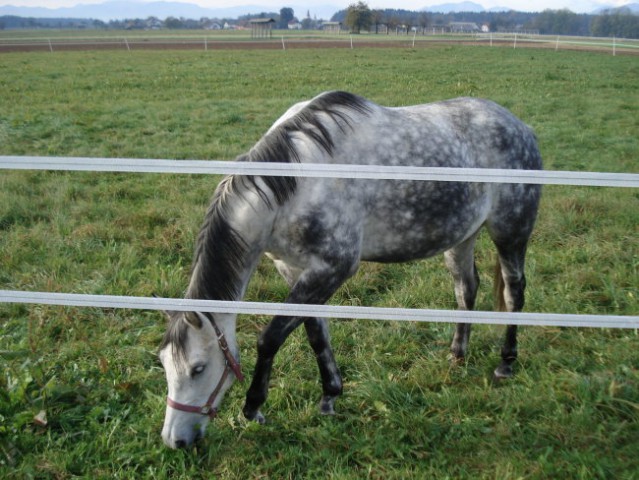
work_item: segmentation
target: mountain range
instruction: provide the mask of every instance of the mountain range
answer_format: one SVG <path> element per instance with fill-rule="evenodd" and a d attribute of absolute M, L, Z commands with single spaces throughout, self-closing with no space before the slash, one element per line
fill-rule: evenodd
<path fill-rule="evenodd" d="M 464 12 L 503 12 L 513 10 L 508 7 L 495 7 L 488 9 L 485 8 L 480 4 L 470 1 L 462 1 L 464 2 L 448 3 L 430 6 L 423 9 L 424 11 L 441 13 Z M 607 10 L 617 10 L 621 8 L 627 9 L 636 14 L 639 14 L 639 3 L 630 3 L 618 8 L 613 5 L 602 6 L 591 12 L 591 14 L 598 14 Z"/>
<path fill-rule="evenodd" d="M 430 6 L 424 8 L 424 11 L 441 13 L 464 12 L 482 12 L 486 11 L 499 12 L 512 10 L 508 7 L 495 7 L 487 10 L 480 4 L 468 1 L 456 3 L 449 3 Z"/>
<path fill-rule="evenodd" d="M 236 18 L 244 15 L 265 13 L 279 13 L 279 9 L 257 5 L 245 5 L 236 7 L 218 8 L 206 8 L 195 4 L 176 1 L 159 1 L 143 2 L 116 0 L 108 0 L 103 3 L 95 4 L 80 4 L 70 7 L 53 8 L 39 7 L 18 7 L 10 5 L 0 5 L 0 15 L 11 15 L 23 17 L 44 18 L 88 18 L 106 21 L 134 18 L 147 18 L 152 16 L 162 19 L 169 17 L 199 19 L 204 17 L 213 18 Z M 318 7 L 309 8 L 305 6 L 290 5 L 298 18 L 305 18 L 308 12 L 312 18 L 323 19 L 330 19 L 341 7 L 326 4 Z"/>
<path fill-rule="evenodd" d="M 273 8 L 256 5 L 248 5 L 224 8 L 205 8 L 195 4 L 176 1 L 159 1 L 143 2 L 116 0 L 108 0 L 103 3 L 95 4 L 79 4 L 72 7 L 55 8 L 37 7 L 19 7 L 8 5 L 0 6 L 0 16 L 8 15 L 37 18 L 87 18 L 107 21 L 134 18 L 147 18 L 152 16 L 162 19 L 169 17 L 199 19 L 204 17 L 213 18 L 236 18 L 244 15 L 257 14 L 264 12 L 274 13 Z M 444 13 L 457 12 L 482 12 L 486 11 L 495 12 L 511 10 L 506 7 L 497 7 L 487 10 L 480 4 L 468 1 L 442 4 L 423 8 L 423 11 Z M 310 9 L 306 6 L 300 5 L 291 5 L 297 17 L 301 19 L 308 14 L 313 18 L 328 20 L 343 7 L 325 4 Z M 639 15 L 639 3 L 634 3 L 624 6 Z M 601 7 L 595 13 L 614 7 Z"/>

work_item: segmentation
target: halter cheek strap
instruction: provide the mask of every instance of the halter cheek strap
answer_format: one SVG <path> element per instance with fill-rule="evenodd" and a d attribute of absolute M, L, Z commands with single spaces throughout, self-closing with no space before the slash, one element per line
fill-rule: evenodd
<path fill-rule="evenodd" d="M 200 414 L 208 417 L 213 420 L 217 415 L 217 408 L 212 407 L 224 384 L 228 376 L 232 372 L 241 383 L 244 379 L 240 365 L 231 352 L 227 342 L 223 333 L 212 318 L 209 318 L 217 336 L 218 343 L 225 357 L 225 367 L 222 375 L 217 385 L 209 397 L 206 403 L 202 406 L 196 406 L 184 404 L 176 401 L 167 396 L 167 405 L 173 409 L 185 412 Z"/>
<path fill-rule="evenodd" d="M 213 319 L 211 317 L 211 322 L 217 337 L 218 343 L 224 355 L 226 360 L 226 365 L 228 369 L 229 367 L 236 377 L 240 382 L 244 381 L 244 377 L 241 371 L 241 368 L 238 362 L 231 352 L 223 332 L 219 328 Z"/>
<path fill-rule="evenodd" d="M 212 406 L 230 372 L 230 368 L 226 367 L 216 387 L 213 391 L 204 405 L 200 407 L 180 403 L 173 400 L 167 396 L 167 405 L 172 408 L 180 411 L 199 414 L 207 416 L 211 419 L 215 418 L 217 415 L 217 409 Z"/>

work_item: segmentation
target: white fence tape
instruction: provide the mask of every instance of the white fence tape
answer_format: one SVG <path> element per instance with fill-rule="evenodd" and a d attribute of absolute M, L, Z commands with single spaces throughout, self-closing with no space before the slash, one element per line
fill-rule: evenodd
<path fill-rule="evenodd" d="M 0 169 L 33 170 L 48 170 L 149 173 L 210 174 L 234 174 L 303 177 L 329 177 L 338 178 L 451 181 L 485 182 L 490 183 L 520 183 L 610 187 L 639 187 L 639 174 L 562 171 L 462 168 L 388 166 L 374 165 L 317 164 L 244 162 L 224 161 L 172 160 L 105 158 L 12 156 L 11 156 L 0 156 Z"/>
<path fill-rule="evenodd" d="M 233 313 L 311 317 L 328 317 L 332 318 L 453 323 L 459 322 L 481 324 L 578 327 L 618 328 L 633 329 L 639 328 L 639 316 L 617 316 L 561 314 L 517 313 L 485 311 L 467 311 L 345 306 L 273 303 L 234 301 L 219 301 L 95 295 L 13 291 L 0 290 L 0 303 L 20 303 L 83 307 L 140 309 L 147 310 L 198 311 L 204 312 Z"/>
<path fill-rule="evenodd" d="M 249 163 L 245 162 L 64 157 L 0 156 L 0 169 L 85 171 L 145 173 L 212 174 L 235 174 L 279 176 L 409 180 L 456 181 L 499 183 L 518 183 L 613 187 L 639 187 L 639 174 L 556 171 L 537 171 L 489 169 L 372 166 L 368 165 L 273 163 Z M 255 302 L 216 301 L 54 293 L 0 290 L 0 303 L 40 304 L 83 307 L 189 311 L 296 316 L 315 316 L 337 318 L 430 322 L 532 325 L 541 326 L 620 328 L 639 329 L 639 316 L 617 316 L 464 311 L 295 304 L 278 304 Z"/>

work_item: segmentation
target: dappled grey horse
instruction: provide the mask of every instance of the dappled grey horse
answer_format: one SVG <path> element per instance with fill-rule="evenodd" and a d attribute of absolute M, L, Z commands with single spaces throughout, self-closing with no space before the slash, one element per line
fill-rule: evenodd
<path fill-rule="evenodd" d="M 538 185 L 424 181 L 278 177 L 234 175 L 223 178 L 214 195 L 198 237 L 187 295 L 188 299 L 241 300 L 262 254 L 266 252 L 291 287 L 287 303 L 324 304 L 344 282 L 356 272 L 361 261 L 401 262 L 444 253 L 445 262 L 452 275 L 459 309 L 470 310 L 474 306 L 479 280 L 474 260 L 474 244 L 481 227 L 485 226 L 498 252 L 499 297 L 506 311 L 520 311 L 524 304 L 524 258 L 541 197 Z M 283 162 L 520 169 L 541 169 L 541 159 L 533 132 L 510 112 L 490 101 L 466 98 L 403 108 L 386 108 L 346 92 L 329 92 L 294 106 L 282 116 L 239 162 Z M 235 333 L 236 315 L 168 312 L 170 318 L 160 353 L 168 384 L 167 410 L 162 434 L 166 444 L 173 448 L 187 446 L 203 435 L 208 419 L 214 417 L 225 393 L 236 377 L 242 379 Z M 321 413 L 333 414 L 335 398 L 342 393 L 342 381 L 331 348 L 326 319 L 277 316 L 263 329 L 258 341 L 256 366 L 243 411 L 247 419 L 264 422 L 260 408 L 266 399 L 274 357 L 290 333 L 303 323 L 317 359 L 322 381 Z M 516 326 L 508 326 L 496 378 L 510 377 L 517 354 Z M 466 355 L 471 325 L 458 324 L 451 347 L 453 357 L 460 360 Z"/>

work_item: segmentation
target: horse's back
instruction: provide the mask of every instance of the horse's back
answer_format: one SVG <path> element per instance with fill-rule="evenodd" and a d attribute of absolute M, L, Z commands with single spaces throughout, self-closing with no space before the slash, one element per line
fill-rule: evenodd
<path fill-rule="evenodd" d="M 533 131 L 509 111 L 492 101 L 474 98 L 458 98 L 440 102 L 404 107 L 384 107 L 371 103 L 371 114 L 358 119 L 356 129 L 344 145 L 347 154 L 343 157 L 335 156 L 334 162 L 424 166 L 486 168 L 541 169 L 541 158 Z M 358 149 L 364 155 L 352 155 L 352 148 Z M 377 155 L 366 155 L 370 151 L 376 151 Z"/>
<path fill-rule="evenodd" d="M 529 223 L 513 216 L 513 208 L 519 209 L 516 215 L 534 222 L 539 196 L 538 186 L 459 182 L 438 182 L 399 180 L 300 179 L 296 195 L 282 210 L 276 232 L 275 253 L 283 254 L 293 244 L 306 246 L 325 255 L 330 251 L 339 251 L 341 255 L 358 255 L 362 260 L 399 261 L 432 256 L 455 246 L 471 236 L 485 223 L 493 225 L 496 231 L 506 231 L 506 222 Z M 291 129 L 291 118 L 297 118 L 296 130 L 292 134 L 299 162 L 439 167 L 528 169 L 541 169 L 541 159 L 532 130 L 504 108 L 488 100 L 465 98 L 408 107 L 384 107 L 356 96 L 345 105 L 335 102 L 322 110 L 315 99 L 302 106 L 295 106 L 278 126 Z M 316 108 L 315 118 L 309 111 Z"/>
<path fill-rule="evenodd" d="M 293 160 L 303 163 L 334 163 L 456 167 L 541 169 L 541 159 L 534 134 L 530 128 L 505 108 L 489 100 L 465 97 L 425 104 L 400 107 L 386 107 L 347 92 L 325 92 L 310 100 L 295 104 L 276 121 L 256 147 L 272 146 L 278 142 L 299 151 Z M 266 159 L 266 161 L 285 161 L 288 159 Z M 263 156 L 256 161 L 264 161 Z"/>

